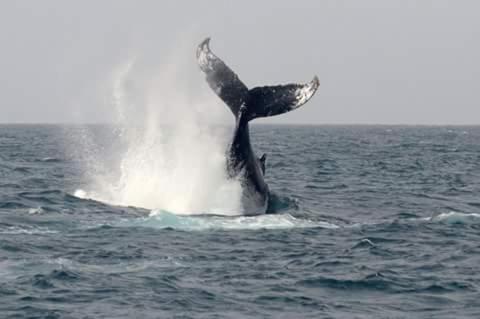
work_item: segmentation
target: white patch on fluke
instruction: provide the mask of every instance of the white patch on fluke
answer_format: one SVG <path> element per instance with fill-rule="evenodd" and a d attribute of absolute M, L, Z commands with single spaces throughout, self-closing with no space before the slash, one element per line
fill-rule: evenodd
<path fill-rule="evenodd" d="M 213 70 L 213 66 L 212 63 L 217 59 L 216 57 L 211 51 L 209 47 L 209 43 L 210 39 L 208 37 L 197 49 L 197 60 L 200 67 L 204 72 L 206 72 L 210 70 Z"/>
<path fill-rule="evenodd" d="M 315 77 L 311 82 L 303 86 L 295 91 L 295 95 L 297 100 L 295 107 L 296 108 L 297 108 L 306 103 L 314 94 L 319 86 L 319 81 L 317 77 Z"/>

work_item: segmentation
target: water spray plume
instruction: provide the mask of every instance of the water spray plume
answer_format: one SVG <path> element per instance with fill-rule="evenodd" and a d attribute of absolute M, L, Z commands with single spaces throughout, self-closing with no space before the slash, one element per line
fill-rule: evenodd
<path fill-rule="evenodd" d="M 241 189 L 238 182 L 227 178 L 225 167 L 226 163 L 225 155 L 226 145 L 231 133 L 228 127 L 220 127 L 216 126 L 223 109 L 214 96 L 190 92 L 186 83 L 196 70 L 196 66 L 172 61 L 153 75 L 142 71 L 142 66 L 132 59 L 114 70 L 112 78 L 112 119 L 115 124 L 115 137 L 122 146 L 119 150 L 113 150 L 118 161 L 112 161 L 96 156 L 89 159 L 106 168 L 104 174 L 96 174 L 90 177 L 91 182 L 85 191 L 79 190 L 76 195 L 116 204 L 166 210 L 178 214 L 203 214 L 236 215 L 243 213 L 240 202 Z M 115 164 L 119 167 L 107 167 Z M 185 66 L 190 69 L 186 73 Z M 204 85 L 202 80 L 198 85 Z"/>

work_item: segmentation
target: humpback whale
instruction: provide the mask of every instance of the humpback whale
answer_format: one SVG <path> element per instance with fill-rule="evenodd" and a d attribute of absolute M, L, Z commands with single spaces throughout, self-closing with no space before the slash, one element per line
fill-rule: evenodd
<path fill-rule="evenodd" d="M 227 65 L 210 50 L 210 38 L 206 38 L 198 47 L 196 53 L 197 61 L 201 70 L 205 73 L 207 82 L 212 89 L 223 101 L 229 107 L 235 118 L 235 128 L 232 140 L 227 151 L 227 173 L 230 178 L 238 178 L 242 187 L 242 203 L 244 215 L 257 215 L 266 213 L 270 195 L 268 186 L 264 180 L 266 153 L 259 158 L 255 154 L 250 143 L 249 130 L 249 122 L 255 118 L 266 117 L 282 114 L 293 110 L 306 103 L 314 94 L 319 86 L 319 81 L 316 75 L 311 82 L 304 84 L 292 84 L 257 87 L 249 89 Z"/>

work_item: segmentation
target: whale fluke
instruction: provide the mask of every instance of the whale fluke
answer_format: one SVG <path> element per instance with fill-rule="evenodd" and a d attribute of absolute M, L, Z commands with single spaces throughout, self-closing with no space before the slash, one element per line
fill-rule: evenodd
<path fill-rule="evenodd" d="M 314 94 L 320 85 L 319 79 L 316 75 L 312 81 L 306 84 L 291 84 L 272 86 L 256 87 L 250 90 L 243 83 L 239 78 L 222 60 L 212 53 L 209 46 L 210 38 L 206 38 L 197 48 L 197 60 L 201 70 L 206 74 L 206 78 L 208 83 L 215 93 L 228 105 L 234 116 L 238 119 L 241 112 L 244 113 L 242 117 L 248 121 L 260 117 L 267 117 L 285 113 L 295 109 L 306 103 Z"/>
<path fill-rule="evenodd" d="M 241 195 L 242 211 L 243 215 L 254 215 L 267 213 L 270 195 L 269 188 L 264 178 L 265 174 L 266 153 L 260 157 L 256 156 L 251 146 L 249 130 L 249 121 L 259 117 L 266 117 L 284 113 L 295 109 L 306 103 L 314 94 L 319 86 L 319 81 L 316 76 L 308 84 L 292 84 L 272 86 L 257 87 L 250 90 L 228 66 L 211 51 L 209 45 L 210 39 L 206 38 L 197 48 L 196 55 L 200 68 L 206 75 L 206 80 L 215 93 L 226 103 L 236 118 L 235 128 L 231 142 L 226 153 L 226 171 L 229 178 L 235 179 L 240 182 L 242 191 Z"/>

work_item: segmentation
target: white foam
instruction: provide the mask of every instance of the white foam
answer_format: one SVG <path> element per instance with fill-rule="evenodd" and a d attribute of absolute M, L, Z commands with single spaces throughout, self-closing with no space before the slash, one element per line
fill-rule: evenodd
<path fill-rule="evenodd" d="M 79 189 L 75 191 L 73 195 L 76 197 L 83 199 L 87 199 L 88 197 L 86 191 L 82 190 L 83 189 Z"/>
<path fill-rule="evenodd" d="M 427 220 L 434 222 L 443 222 L 452 224 L 475 223 L 476 223 L 480 222 L 480 214 L 474 213 L 461 213 L 452 211 L 447 213 L 442 213 L 438 215 L 428 218 Z"/>
<path fill-rule="evenodd" d="M 45 212 L 43 208 L 39 206 L 40 207 L 35 208 L 31 208 L 28 210 L 28 214 L 33 215 L 39 214 L 43 214 Z"/>
<path fill-rule="evenodd" d="M 153 210 L 149 217 L 122 220 L 121 222 L 115 224 L 116 226 L 158 228 L 160 229 L 169 228 L 192 231 L 198 231 L 214 229 L 223 230 L 248 230 L 271 229 L 311 228 L 318 228 L 336 229 L 340 227 L 334 224 L 318 221 L 314 221 L 294 217 L 289 214 L 277 214 L 253 216 L 221 217 L 223 216 L 180 216 L 168 212 L 157 210 Z"/>

